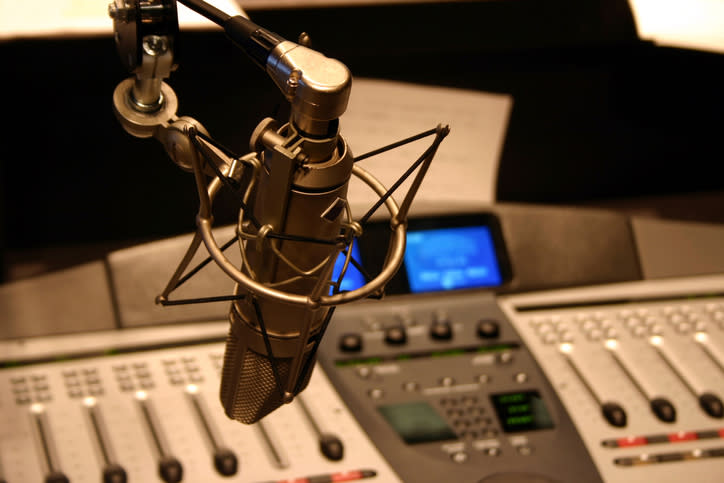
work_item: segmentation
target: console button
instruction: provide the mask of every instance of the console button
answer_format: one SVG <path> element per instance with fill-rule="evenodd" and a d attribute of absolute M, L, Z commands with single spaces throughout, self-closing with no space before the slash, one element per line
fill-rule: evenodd
<path fill-rule="evenodd" d="M 418 391 L 420 388 L 420 384 L 414 381 L 408 381 L 403 384 L 403 390 L 407 392 L 414 392 Z"/>
<path fill-rule="evenodd" d="M 454 385 L 455 384 L 455 380 L 454 378 L 449 376 L 445 376 L 440 379 L 440 385 L 446 387 L 450 387 Z"/>
<path fill-rule="evenodd" d="M 460 464 L 465 463 L 468 459 L 468 454 L 463 451 L 459 451 L 452 454 L 451 455 L 451 459 L 456 463 Z"/>
<path fill-rule="evenodd" d="M 508 351 L 507 351 L 499 353 L 497 358 L 497 362 L 501 364 L 510 364 L 513 360 L 513 356 L 512 352 Z"/>
<path fill-rule="evenodd" d="M 437 340 L 448 340 L 452 339 L 453 333 L 452 327 L 449 321 L 445 320 L 435 320 L 430 327 L 430 338 Z"/>
<path fill-rule="evenodd" d="M 339 343 L 339 349 L 343 352 L 358 352 L 362 350 L 363 344 L 361 335 L 356 333 L 348 333 L 341 335 Z"/>
<path fill-rule="evenodd" d="M 527 373 L 523 372 L 519 372 L 514 375 L 514 378 L 513 378 L 515 382 L 520 384 L 524 383 L 528 381 L 528 377 Z"/>
<path fill-rule="evenodd" d="M 394 326 L 386 329 L 385 332 L 385 342 L 392 345 L 401 345 L 407 343 L 407 336 L 405 328 L 401 326 Z"/>
<path fill-rule="evenodd" d="M 494 320 L 490 319 L 484 319 L 479 322 L 477 328 L 477 333 L 480 338 L 491 339 L 499 337 L 500 333 L 500 328 L 498 322 Z"/>

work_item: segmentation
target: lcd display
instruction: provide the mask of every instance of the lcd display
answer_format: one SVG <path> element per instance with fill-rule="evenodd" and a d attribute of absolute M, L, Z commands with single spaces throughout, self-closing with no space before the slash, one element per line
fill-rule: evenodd
<path fill-rule="evenodd" d="M 377 408 L 382 415 L 407 444 L 425 443 L 456 439 L 456 435 L 434 408 L 424 401 L 387 405 Z"/>
<path fill-rule="evenodd" d="M 496 256 L 495 247 L 490 229 L 486 226 L 467 226 L 413 231 L 407 233 L 407 246 L 404 258 L 405 268 L 411 293 L 416 293 L 471 288 L 499 286 L 504 282 Z"/>
<path fill-rule="evenodd" d="M 491 395 L 490 397 L 503 430 L 507 433 L 554 428 L 553 422 L 542 399 L 537 391 L 529 391 L 527 392 L 519 392 Z"/>

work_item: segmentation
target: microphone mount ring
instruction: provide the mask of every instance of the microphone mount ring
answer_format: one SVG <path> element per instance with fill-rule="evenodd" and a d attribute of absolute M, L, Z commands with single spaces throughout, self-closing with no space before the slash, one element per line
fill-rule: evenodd
<path fill-rule="evenodd" d="M 398 270 L 402 263 L 404 255 L 406 240 L 406 223 L 398 221 L 399 208 L 393 198 L 389 197 L 384 202 L 390 216 L 392 235 L 385 264 L 376 277 L 360 288 L 347 292 L 338 293 L 334 295 L 322 295 L 317 299 L 307 296 L 293 294 L 272 288 L 255 281 L 243 273 L 231 262 L 226 257 L 216 241 L 212 231 L 213 225 L 212 217 L 199 213 L 196 218 L 197 229 L 210 256 L 227 275 L 253 295 L 265 297 L 289 305 L 304 306 L 313 309 L 323 306 L 334 306 L 366 298 L 379 292 Z M 356 164 L 351 173 L 366 184 L 380 197 L 384 196 L 387 190 L 375 177 Z M 222 184 L 212 182 L 209 186 L 204 205 L 211 206 Z M 196 159 L 194 170 L 201 169 Z"/>

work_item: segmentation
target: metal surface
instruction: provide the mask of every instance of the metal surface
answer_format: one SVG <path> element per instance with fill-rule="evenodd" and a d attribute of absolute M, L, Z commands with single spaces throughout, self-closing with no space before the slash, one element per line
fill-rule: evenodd
<path fill-rule="evenodd" d="M 314 135 L 327 135 L 329 122 L 337 119 L 345 112 L 351 90 L 352 78 L 351 74 L 345 65 L 334 59 L 330 59 L 315 50 L 286 40 L 275 47 L 267 61 L 267 72 L 292 105 L 292 122 L 306 133 Z"/>

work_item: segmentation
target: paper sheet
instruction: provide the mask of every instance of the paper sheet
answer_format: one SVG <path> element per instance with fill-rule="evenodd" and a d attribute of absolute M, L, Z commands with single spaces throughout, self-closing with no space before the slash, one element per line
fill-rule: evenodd
<path fill-rule="evenodd" d="M 113 35 L 113 22 L 108 13 L 108 6 L 111 0 L 0 0 L 0 40 L 52 36 Z M 179 26 L 186 29 L 219 28 L 210 21 L 178 3 Z M 228 14 L 244 14 L 236 0 L 205 0 Z"/>
<path fill-rule="evenodd" d="M 457 89 L 425 86 L 387 81 L 355 78 L 348 110 L 341 119 L 341 132 L 356 156 L 433 128 L 439 124 L 450 125 L 451 132 L 443 142 L 417 195 L 416 202 L 424 205 L 451 202 L 491 203 L 495 198 L 495 189 L 500 155 L 512 105 L 511 96 Z M 389 187 L 423 152 L 433 141 L 432 136 L 372 158 L 360 161 L 360 165 Z M 374 193 L 356 180 L 350 187 L 350 200 L 353 207 L 370 205 L 375 199 Z M 409 182 L 393 196 L 398 203 L 404 198 Z"/>
<path fill-rule="evenodd" d="M 724 53 L 724 0 L 629 0 L 636 22 L 639 35 L 642 39 L 651 40 L 660 45 L 717 52 Z"/>

